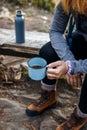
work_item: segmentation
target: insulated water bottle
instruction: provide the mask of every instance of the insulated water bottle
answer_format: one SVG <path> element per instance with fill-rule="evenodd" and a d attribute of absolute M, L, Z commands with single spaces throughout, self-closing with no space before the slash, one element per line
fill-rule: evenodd
<path fill-rule="evenodd" d="M 25 31 L 24 18 L 22 14 L 22 12 L 23 11 L 19 10 L 16 12 L 15 25 L 15 31 L 16 39 L 16 43 L 24 43 L 25 41 Z"/>

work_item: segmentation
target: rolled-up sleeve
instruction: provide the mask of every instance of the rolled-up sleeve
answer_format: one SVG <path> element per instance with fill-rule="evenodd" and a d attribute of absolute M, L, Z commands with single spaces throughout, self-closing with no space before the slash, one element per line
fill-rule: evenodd
<path fill-rule="evenodd" d="M 73 61 L 75 60 L 71 61 L 71 65 L 72 69 L 71 74 L 79 73 L 83 73 L 87 74 L 87 59 L 83 60 L 80 60 L 76 61 L 78 60 Z"/>

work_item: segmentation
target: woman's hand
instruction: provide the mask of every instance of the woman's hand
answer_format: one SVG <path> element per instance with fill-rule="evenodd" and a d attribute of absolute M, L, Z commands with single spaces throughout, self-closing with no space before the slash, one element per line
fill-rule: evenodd
<path fill-rule="evenodd" d="M 68 66 L 66 62 L 62 61 L 58 61 L 54 62 L 48 65 L 47 72 L 47 77 L 50 79 L 59 79 L 62 75 L 66 74 L 66 73 L 68 70 Z"/>
<path fill-rule="evenodd" d="M 79 74 L 70 75 L 66 75 L 66 79 L 68 84 L 74 87 L 80 87 L 82 84 L 82 74 L 78 73 Z"/>
<path fill-rule="evenodd" d="M 63 75 L 67 73 L 68 69 L 68 66 L 66 62 L 62 61 L 58 61 L 54 62 L 48 65 L 47 72 L 47 77 L 50 79 L 58 79 L 62 77 Z M 66 79 L 68 84 L 75 87 L 80 87 L 82 84 L 82 74 L 78 73 L 79 74 L 69 75 L 71 74 L 67 75 L 66 75 Z"/>

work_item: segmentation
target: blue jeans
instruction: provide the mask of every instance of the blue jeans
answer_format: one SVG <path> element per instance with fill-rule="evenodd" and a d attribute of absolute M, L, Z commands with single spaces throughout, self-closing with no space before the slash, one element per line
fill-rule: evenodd
<path fill-rule="evenodd" d="M 83 37 L 83 36 L 77 34 L 73 34 L 72 45 L 72 46 L 71 50 L 77 60 L 82 59 L 87 59 L 87 43 Z M 55 61 L 60 60 L 60 59 L 53 48 L 52 49 L 51 42 L 49 42 L 47 43 L 40 49 L 39 56 L 43 58 L 47 61 L 47 65 L 48 64 Z M 86 73 L 85 79 L 82 86 L 80 98 L 79 105 L 79 107 L 82 112 L 87 114 L 87 75 Z M 56 83 L 56 80 L 49 80 L 47 77 L 47 76 L 43 79 L 43 83 L 50 85 L 52 85 Z"/>

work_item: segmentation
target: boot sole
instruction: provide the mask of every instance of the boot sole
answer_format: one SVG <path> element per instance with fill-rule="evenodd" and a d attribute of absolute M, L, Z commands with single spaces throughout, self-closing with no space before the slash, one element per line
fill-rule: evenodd
<path fill-rule="evenodd" d="M 57 104 L 57 102 L 55 102 L 55 103 L 49 106 L 42 111 L 40 112 L 35 111 L 31 110 L 30 111 L 27 107 L 26 111 L 26 114 L 29 116 L 37 116 L 43 113 L 45 110 L 55 108 Z"/>

